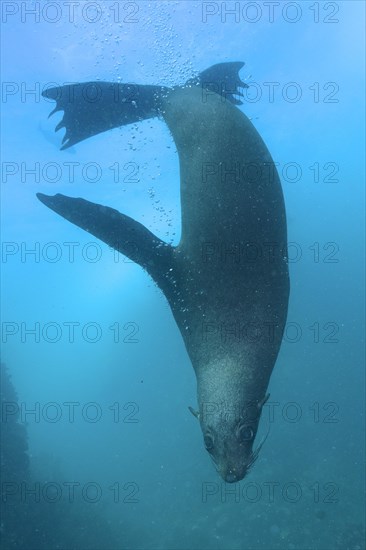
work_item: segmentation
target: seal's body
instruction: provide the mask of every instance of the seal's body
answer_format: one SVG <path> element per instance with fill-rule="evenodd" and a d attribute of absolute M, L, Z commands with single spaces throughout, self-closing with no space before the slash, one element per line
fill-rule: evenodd
<path fill-rule="evenodd" d="M 229 483 L 243 478 L 259 452 L 253 452 L 253 444 L 271 373 L 279 351 L 287 313 L 289 286 L 286 250 L 286 217 L 280 181 L 272 159 L 263 141 L 247 117 L 232 104 L 239 102 L 211 84 L 205 87 L 197 85 L 169 90 L 161 88 L 161 97 L 149 87 L 152 108 L 145 100 L 143 117 L 151 115 L 157 105 L 173 136 L 179 154 L 182 215 L 182 235 L 178 247 L 171 247 L 156 237 L 140 224 L 115 210 L 78 199 L 58 195 L 51 197 L 39 194 L 40 200 L 66 218 L 100 238 L 144 267 L 155 280 L 165 294 L 183 338 L 197 377 L 199 412 L 194 413 L 200 420 L 206 448 L 211 455 L 221 476 Z M 68 146 L 85 138 L 85 129 L 79 138 L 75 137 L 67 105 L 58 101 L 58 107 L 65 110 Z M 86 116 L 85 104 L 79 116 L 76 112 L 78 132 Z M 88 119 L 84 126 L 97 127 Z M 214 67 L 204 72 L 213 76 Z M 136 247 L 128 246 L 132 240 Z"/>

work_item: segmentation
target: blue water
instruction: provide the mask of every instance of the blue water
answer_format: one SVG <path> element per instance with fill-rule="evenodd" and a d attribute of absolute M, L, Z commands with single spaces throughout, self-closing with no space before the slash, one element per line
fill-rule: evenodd
<path fill-rule="evenodd" d="M 35 549 L 155 549 L 358 550 L 365 548 L 364 399 L 364 14 L 364 2 L 194 2 L 31 2 L 2 2 L 2 355 L 18 397 L 19 422 L 27 427 L 30 477 L 22 493 L 22 485 L 4 486 L 4 509 L 16 523 L 3 519 L 4 547 Z M 187 409 L 196 406 L 195 374 L 164 296 L 142 269 L 44 207 L 35 197 L 36 192 L 61 193 L 112 206 L 138 220 L 163 239 L 177 245 L 180 233 L 179 169 L 176 148 L 163 121 L 153 119 L 96 136 L 65 151 L 58 151 L 63 133 L 53 134 L 61 113 L 47 120 L 53 104 L 39 95 L 49 85 L 98 79 L 143 84 L 179 85 L 216 62 L 246 61 L 240 77 L 250 84 L 242 109 L 253 121 L 278 164 L 287 208 L 291 287 L 290 307 L 284 341 L 270 384 L 271 397 L 264 409 L 258 438 L 271 431 L 251 474 L 237 485 L 226 485 L 217 475 L 203 445 L 199 425 Z M 2 420 L 8 422 L 16 409 L 6 410 Z"/>

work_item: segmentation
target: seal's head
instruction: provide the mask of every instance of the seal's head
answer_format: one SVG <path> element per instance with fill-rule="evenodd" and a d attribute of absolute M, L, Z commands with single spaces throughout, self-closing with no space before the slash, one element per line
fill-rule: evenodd
<path fill-rule="evenodd" d="M 200 421 L 205 447 L 211 457 L 220 476 L 228 483 L 238 482 L 245 477 L 256 460 L 264 442 L 263 440 L 254 451 L 253 446 L 258 427 L 259 419 L 262 407 L 267 397 L 259 403 L 250 403 L 250 415 L 247 407 L 245 410 L 246 414 L 236 414 L 232 411 L 228 413 L 227 407 L 221 408 L 217 404 L 207 403 L 201 404 L 200 412 L 195 412 L 191 407 L 190 410 Z"/>
<path fill-rule="evenodd" d="M 258 427 L 239 420 L 234 423 L 222 421 L 215 425 L 212 423 L 208 423 L 202 427 L 204 439 L 204 444 L 212 459 L 220 476 L 228 483 L 238 482 L 244 478 L 255 461 L 258 455 L 261 445 L 253 452 L 253 446 L 255 435 Z"/>

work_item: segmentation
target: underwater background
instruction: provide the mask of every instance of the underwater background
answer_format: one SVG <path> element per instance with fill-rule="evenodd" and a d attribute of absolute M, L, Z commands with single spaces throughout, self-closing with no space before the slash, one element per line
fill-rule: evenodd
<path fill-rule="evenodd" d="M 2 388 L 2 548 L 59 549 L 361 550 L 365 548 L 364 209 L 364 2 L 197 2 L 193 1 L 135 2 L 3 2 L 2 8 L 2 184 L 1 199 L 2 263 Z M 179 168 L 175 146 L 164 122 L 156 118 L 96 136 L 61 152 L 62 133 L 53 133 L 61 112 L 46 120 L 55 103 L 41 97 L 42 89 L 59 84 L 96 80 L 168 85 L 180 84 L 212 65 L 226 61 L 246 61 L 240 75 L 249 85 L 240 108 L 250 118 L 268 146 L 280 174 L 287 210 L 291 287 L 290 306 L 283 344 L 269 385 L 270 399 L 264 408 L 257 440 L 271 430 L 251 474 L 237 485 L 226 485 L 218 476 L 203 445 L 201 431 L 187 406 L 196 407 L 196 386 L 194 372 L 164 295 L 141 268 L 43 206 L 35 193 L 64 194 L 111 206 L 143 223 L 159 237 L 177 245 L 180 234 Z"/>

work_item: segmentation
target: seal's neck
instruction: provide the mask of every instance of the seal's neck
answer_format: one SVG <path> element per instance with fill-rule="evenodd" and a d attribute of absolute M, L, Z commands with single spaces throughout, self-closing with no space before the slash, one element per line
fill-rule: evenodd
<path fill-rule="evenodd" d="M 196 371 L 197 377 L 197 385 L 198 401 L 200 408 L 205 404 L 211 404 L 213 408 L 231 407 L 236 406 L 243 406 L 244 403 L 260 401 L 266 389 L 266 385 L 262 385 L 255 374 L 255 371 L 248 366 L 242 365 L 228 358 L 216 363 L 212 363 L 208 364 Z"/>

